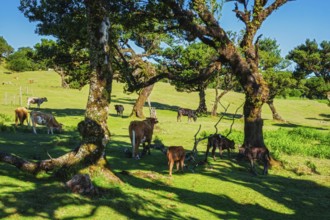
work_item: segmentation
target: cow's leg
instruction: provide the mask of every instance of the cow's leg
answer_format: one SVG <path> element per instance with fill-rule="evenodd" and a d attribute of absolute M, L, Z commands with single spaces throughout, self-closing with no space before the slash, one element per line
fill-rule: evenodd
<path fill-rule="evenodd" d="M 173 159 L 172 161 L 171 159 L 169 162 L 169 176 L 172 176 L 172 171 L 174 163 Z"/>
<path fill-rule="evenodd" d="M 219 152 L 220 158 L 224 158 L 222 156 L 223 149 L 221 145 L 219 148 Z"/>
<path fill-rule="evenodd" d="M 183 172 L 184 166 L 184 158 L 183 156 L 180 160 L 180 167 L 182 172 Z"/>
<path fill-rule="evenodd" d="M 267 161 L 264 161 L 264 164 L 263 175 L 267 175 L 268 173 L 268 165 Z"/>
<path fill-rule="evenodd" d="M 139 152 L 139 148 L 140 142 L 136 136 L 136 140 L 134 148 L 135 155 L 134 158 L 136 159 L 140 159 Z"/>
<path fill-rule="evenodd" d="M 176 161 L 176 170 L 179 171 L 179 161 Z"/>
<path fill-rule="evenodd" d="M 213 147 L 212 150 L 212 156 L 214 160 L 216 160 L 215 153 L 216 149 L 218 146 L 219 145 L 215 144 L 211 147 Z"/>
<path fill-rule="evenodd" d="M 15 123 L 16 127 L 18 123 L 18 116 L 16 112 L 15 114 Z"/>
<path fill-rule="evenodd" d="M 150 146 L 151 144 L 149 140 L 148 142 L 147 148 L 148 152 L 148 155 L 151 155 Z"/>
<path fill-rule="evenodd" d="M 207 161 L 209 150 L 211 146 L 211 144 L 210 146 L 208 143 L 206 152 L 205 156 L 205 160 L 203 161 L 207 162 Z"/>
<path fill-rule="evenodd" d="M 263 156 L 264 169 L 263 170 L 263 175 L 267 175 L 268 173 L 268 169 L 269 159 L 267 155 L 266 156 L 266 151 Z"/>
<path fill-rule="evenodd" d="M 251 172 L 255 175 L 257 175 L 257 172 L 255 168 L 254 160 L 251 156 L 251 158 L 249 158 L 250 162 Z"/>
<path fill-rule="evenodd" d="M 35 125 L 32 125 L 33 129 L 33 133 L 36 134 L 37 134 Z"/>

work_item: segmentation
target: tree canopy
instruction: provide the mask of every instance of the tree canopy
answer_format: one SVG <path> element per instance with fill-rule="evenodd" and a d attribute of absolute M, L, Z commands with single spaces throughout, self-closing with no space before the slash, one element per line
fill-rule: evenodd
<path fill-rule="evenodd" d="M 1 63 L 3 58 L 7 58 L 14 50 L 1 35 L 0 37 L 0 63 Z"/>
<path fill-rule="evenodd" d="M 326 83 L 330 83 L 330 41 L 323 41 L 319 44 L 314 40 L 307 39 L 304 44 L 299 45 L 288 53 L 287 58 L 295 62 L 296 66 L 294 72 L 295 77 L 300 80 L 313 75 L 323 78 Z"/>

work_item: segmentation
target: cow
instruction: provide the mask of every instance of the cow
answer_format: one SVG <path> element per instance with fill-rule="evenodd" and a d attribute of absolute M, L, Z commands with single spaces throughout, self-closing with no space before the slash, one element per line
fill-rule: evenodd
<path fill-rule="evenodd" d="M 143 145 L 143 152 L 147 152 L 148 151 L 149 156 L 150 154 L 150 146 L 152 138 L 154 127 L 154 125 L 158 123 L 158 120 L 155 118 L 147 118 L 146 120 L 140 121 L 131 121 L 129 127 L 129 134 L 132 145 L 132 157 L 138 159 L 140 158 L 138 151 L 140 143 L 144 144 Z M 145 142 L 149 143 L 146 147 Z"/>
<path fill-rule="evenodd" d="M 169 176 L 172 176 L 172 171 L 174 164 L 175 162 L 176 164 L 176 168 L 178 172 L 180 168 L 182 172 L 183 172 L 185 157 L 186 156 L 184 148 L 181 146 L 169 146 L 167 150 L 167 155 L 169 170 Z"/>
<path fill-rule="evenodd" d="M 116 105 L 114 106 L 118 116 L 121 115 L 119 116 L 123 116 L 124 106 L 122 105 Z"/>
<path fill-rule="evenodd" d="M 181 121 L 181 117 L 184 116 L 188 116 L 188 122 L 190 122 L 192 118 L 195 122 L 197 119 L 196 111 L 190 109 L 184 108 L 179 108 L 177 111 L 178 115 L 177 113 L 177 122 L 180 121 Z"/>
<path fill-rule="evenodd" d="M 27 105 L 29 109 L 30 107 L 30 105 L 33 104 L 37 104 L 38 106 L 39 109 L 40 107 L 40 106 L 43 102 L 47 102 L 48 101 L 46 97 L 39 98 L 37 97 L 29 97 L 27 100 Z"/>
<path fill-rule="evenodd" d="M 25 119 L 27 124 L 28 124 L 28 110 L 24 107 L 17 107 L 19 108 L 15 109 L 15 125 L 17 126 L 19 120 L 21 126 L 22 124 L 23 126 Z"/>
<path fill-rule="evenodd" d="M 53 130 L 55 129 L 59 131 L 60 133 L 62 130 L 62 124 L 57 122 L 57 121 L 53 115 L 51 114 L 45 113 L 38 111 L 31 111 L 30 114 L 30 120 L 32 124 L 34 134 L 37 134 L 36 129 L 36 125 L 45 125 L 47 128 L 47 134 L 53 134 Z M 30 123 L 29 124 L 30 126 Z"/>
<path fill-rule="evenodd" d="M 268 168 L 270 165 L 270 161 L 271 159 L 269 151 L 266 147 L 245 147 L 243 146 L 239 148 L 239 152 L 237 156 L 237 160 L 239 161 L 245 158 L 249 160 L 251 168 L 252 173 L 255 175 L 257 175 L 257 173 L 255 167 L 255 160 L 258 160 L 262 162 L 264 167 L 263 168 L 263 175 L 267 175 L 268 173 Z"/>
<path fill-rule="evenodd" d="M 215 135 L 210 135 L 208 138 L 207 149 L 205 157 L 205 162 L 207 162 L 208 154 L 211 147 L 212 147 L 212 154 L 214 161 L 215 159 L 215 152 L 217 147 L 219 150 L 220 157 L 222 158 L 222 151 L 226 149 L 227 149 L 228 155 L 229 158 L 230 154 L 230 149 L 235 149 L 235 143 L 233 140 L 229 140 L 227 137 L 223 136 L 220 134 L 213 134 Z"/>

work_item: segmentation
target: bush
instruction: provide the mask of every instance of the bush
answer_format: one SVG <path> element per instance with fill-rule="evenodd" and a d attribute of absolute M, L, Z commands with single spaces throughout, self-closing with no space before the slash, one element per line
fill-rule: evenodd
<path fill-rule="evenodd" d="M 276 131 L 269 131 L 264 133 L 266 145 L 270 146 L 270 150 L 272 151 L 289 154 L 290 155 L 295 155 L 312 156 L 318 158 L 330 158 L 330 132 L 325 133 L 318 131 L 314 129 L 306 128 L 299 128 L 290 130 L 280 129 Z"/>

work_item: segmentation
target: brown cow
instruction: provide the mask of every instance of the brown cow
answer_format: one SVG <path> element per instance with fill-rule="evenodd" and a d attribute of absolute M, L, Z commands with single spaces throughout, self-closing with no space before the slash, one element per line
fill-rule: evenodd
<path fill-rule="evenodd" d="M 140 155 L 139 157 L 138 151 L 140 143 L 144 144 L 143 145 L 143 151 L 146 152 L 147 150 L 150 156 L 150 145 L 152 138 L 154 127 L 154 125 L 158 123 L 158 120 L 155 118 L 147 118 L 146 120 L 140 121 L 131 121 L 129 127 L 129 134 L 132 145 L 132 157 L 138 159 L 139 159 Z M 145 142 L 149 143 L 146 147 Z"/>
<path fill-rule="evenodd" d="M 15 124 L 17 127 L 18 121 L 18 120 L 20 121 L 20 125 L 23 125 L 25 120 L 26 120 L 27 125 L 28 123 L 28 110 L 24 107 L 17 107 L 19 108 L 15 109 Z"/>
<path fill-rule="evenodd" d="M 239 152 L 237 156 L 237 160 L 243 160 L 241 159 L 246 158 L 249 160 L 251 168 L 251 170 L 253 173 L 253 174 L 257 175 L 256 168 L 255 170 L 255 165 L 254 161 L 257 160 L 261 161 L 262 162 L 264 167 L 263 170 L 263 175 L 267 175 L 268 173 L 268 167 L 270 166 L 270 162 L 271 158 L 269 152 L 269 150 L 265 147 L 244 147 L 244 146 L 239 148 Z"/>
<path fill-rule="evenodd" d="M 226 149 L 227 149 L 228 153 L 228 158 L 230 155 L 230 149 L 235 149 L 235 142 L 232 140 L 230 140 L 226 137 L 219 134 L 213 134 L 215 135 L 210 135 L 208 138 L 207 149 L 205 157 L 205 162 L 207 162 L 208 152 L 209 154 L 209 150 L 212 146 L 212 154 L 214 161 L 215 159 L 215 152 L 216 148 L 219 148 L 219 152 L 221 159 L 222 157 L 222 151 Z"/>
<path fill-rule="evenodd" d="M 47 102 L 48 101 L 46 97 L 41 98 L 35 97 L 29 97 L 27 100 L 27 104 L 28 108 L 30 108 L 30 104 L 37 104 L 38 106 L 39 109 L 40 107 L 40 106 L 43 102 Z"/>
<path fill-rule="evenodd" d="M 183 147 L 181 146 L 169 146 L 167 150 L 167 156 L 169 168 L 169 176 L 172 176 L 172 170 L 175 162 L 176 164 L 177 171 L 179 171 L 179 167 L 183 173 L 183 171 L 185 158 L 185 151 Z"/>
<path fill-rule="evenodd" d="M 30 116 L 30 121 L 32 122 L 33 132 L 35 134 L 37 134 L 36 130 L 36 126 L 37 124 L 42 125 L 46 125 L 47 129 L 47 133 L 49 134 L 49 133 L 53 134 L 53 130 L 55 129 L 59 131 L 60 133 L 62 130 L 62 124 L 57 122 L 57 121 L 53 115 L 51 114 L 45 113 L 38 111 L 31 111 Z"/>

